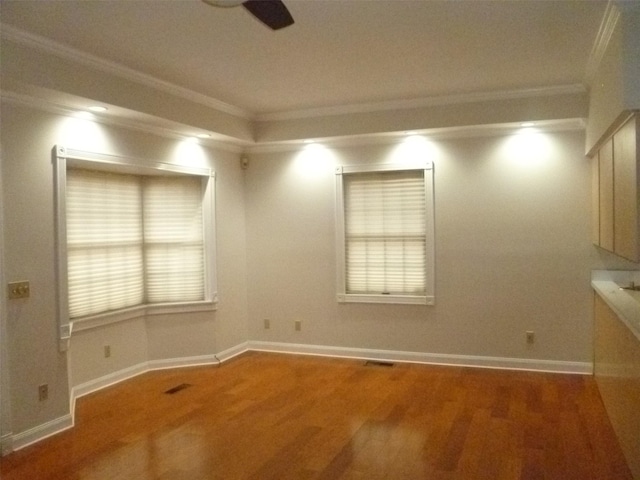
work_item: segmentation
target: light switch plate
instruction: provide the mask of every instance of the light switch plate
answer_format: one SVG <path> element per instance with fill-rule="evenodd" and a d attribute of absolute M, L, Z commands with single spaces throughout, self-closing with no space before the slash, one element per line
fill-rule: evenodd
<path fill-rule="evenodd" d="M 30 295 L 30 286 L 29 281 L 20 281 L 16 282 L 10 282 L 8 285 L 8 299 L 17 299 L 28 298 Z"/>

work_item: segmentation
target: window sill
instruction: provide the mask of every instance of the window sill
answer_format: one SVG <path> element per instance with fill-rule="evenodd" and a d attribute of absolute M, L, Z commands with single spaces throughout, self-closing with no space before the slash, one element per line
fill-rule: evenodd
<path fill-rule="evenodd" d="M 213 311 L 217 309 L 217 297 L 212 300 L 199 302 L 156 304 L 142 305 L 116 311 L 89 316 L 70 321 L 72 326 L 71 331 L 76 332 L 89 330 L 107 325 L 140 318 L 151 315 L 155 315 L 198 312 Z"/>
<path fill-rule="evenodd" d="M 434 296 L 420 296 L 398 295 L 383 295 L 377 294 L 373 295 L 359 294 L 338 294 L 337 299 L 338 303 L 363 303 L 386 304 L 397 304 L 420 305 L 434 305 Z"/>

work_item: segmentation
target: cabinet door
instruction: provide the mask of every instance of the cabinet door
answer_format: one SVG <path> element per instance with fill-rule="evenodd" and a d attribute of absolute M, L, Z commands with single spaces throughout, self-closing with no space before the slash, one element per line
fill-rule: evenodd
<path fill-rule="evenodd" d="M 592 244 L 599 246 L 600 244 L 600 225 L 599 206 L 600 202 L 599 173 L 599 157 L 597 153 L 591 158 L 592 188 L 592 206 L 591 210 L 592 214 Z"/>
<path fill-rule="evenodd" d="M 599 233 L 600 247 L 613 252 L 614 250 L 614 193 L 613 170 L 613 140 L 609 139 L 601 148 L 598 153 L 599 161 Z"/>
<path fill-rule="evenodd" d="M 614 178 L 614 252 L 619 255 L 635 262 L 638 262 L 638 229 L 639 225 L 638 212 L 638 186 L 636 144 L 636 117 L 629 121 L 618 131 L 614 134 L 613 141 L 614 162 L 613 166 Z"/>
<path fill-rule="evenodd" d="M 640 479 L 640 408 L 640 343 L 634 334 L 622 321 L 597 293 L 594 293 L 594 324 L 595 328 L 594 343 L 594 374 L 600 394 L 629 466 L 636 475 L 632 478 Z"/>

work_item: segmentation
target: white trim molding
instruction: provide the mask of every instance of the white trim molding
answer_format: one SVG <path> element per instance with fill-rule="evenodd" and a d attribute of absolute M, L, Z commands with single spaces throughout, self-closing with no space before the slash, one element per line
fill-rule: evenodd
<path fill-rule="evenodd" d="M 13 434 L 10 432 L 3 434 L 0 438 L 0 456 L 4 456 L 7 455 L 13 451 Z"/>
<path fill-rule="evenodd" d="M 151 371 L 176 368 L 183 368 L 208 365 L 217 365 L 225 362 L 249 350 L 248 346 L 248 342 L 245 342 L 216 354 L 211 354 L 199 356 L 184 357 L 164 359 L 150 360 L 112 373 L 99 378 L 82 383 L 73 387 L 71 392 L 72 414 L 75 410 L 75 400 L 81 397 L 137 376 Z"/>
<path fill-rule="evenodd" d="M 554 360 L 477 356 L 399 351 L 331 346 L 259 341 L 247 341 L 216 354 L 147 361 L 72 387 L 71 396 L 70 414 L 64 416 L 15 435 L 7 434 L 1 438 L 2 456 L 30 445 L 74 426 L 75 406 L 76 400 L 81 397 L 145 373 L 156 370 L 211 365 L 219 365 L 249 351 L 355 359 L 463 367 L 468 367 L 555 373 L 589 375 L 593 373 L 592 363 Z"/>
<path fill-rule="evenodd" d="M 129 130 L 147 133 L 174 140 L 184 140 L 188 137 L 192 137 L 191 133 L 187 134 L 184 130 L 192 130 L 192 128 L 186 129 L 184 125 L 159 117 L 150 115 L 131 118 L 124 116 L 109 115 L 105 116 L 96 115 L 91 119 L 95 123 L 123 128 Z M 8 91 L 0 91 L 0 102 L 63 116 L 74 117 L 84 108 L 59 103 L 46 99 L 27 94 Z M 245 144 L 250 146 L 249 142 L 241 140 L 222 134 L 210 132 L 211 138 L 205 139 L 199 138 L 198 143 L 220 150 L 233 153 L 243 153 Z"/>
<path fill-rule="evenodd" d="M 366 303 L 389 304 L 435 305 L 435 222 L 433 162 L 420 158 L 412 163 L 402 164 L 383 164 L 366 166 L 358 165 L 348 165 L 336 167 L 335 172 L 336 179 L 335 190 L 335 216 L 336 224 L 335 228 L 336 256 L 337 261 L 336 276 L 337 293 L 336 298 L 338 303 Z M 348 241 L 346 203 L 345 175 L 377 172 L 401 172 L 404 171 L 421 171 L 423 176 L 422 184 L 424 196 L 415 197 L 416 201 L 422 197 L 424 204 L 424 234 L 420 238 L 424 247 L 424 291 L 419 295 L 413 295 L 409 292 L 401 292 L 388 294 L 376 292 L 359 293 L 349 292 L 347 284 L 348 271 L 347 245 Z M 376 276 L 376 280 L 387 279 L 382 276 Z"/>
<path fill-rule="evenodd" d="M 116 322 L 154 314 L 179 313 L 216 310 L 218 301 L 216 264 L 215 185 L 215 172 L 208 168 L 198 167 L 191 167 L 175 164 L 143 161 L 138 159 L 73 149 L 57 145 L 53 147 L 55 223 L 56 231 L 56 263 L 60 351 L 67 351 L 73 330 L 85 330 Z M 115 311 L 101 312 L 80 318 L 71 319 L 69 310 L 68 293 L 66 207 L 67 169 L 72 166 L 96 170 L 141 175 L 161 175 L 167 173 L 193 176 L 202 180 L 202 213 L 205 279 L 204 284 L 204 299 L 199 301 L 154 304 L 144 303 Z"/>
<path fill-rule="evenodd" d="M 600 66 L 603 57 L 606 51 L 617 24 L 620 17 L 620 12 L 614 3 L 610 1 L 607 6 L 591 51 L 587 63 L 585 78 L 587 84 L 591 85 L 596 73 Z"/>
<path fill-rule="evenodd" d="M 435 106 L 551 96 L 573 94 L 587 92 L 583 84 L 566 84 L 543 87 L 469 93 L 465 94 L 434 96 L 402 100 L 366 103 L 359 103 L 336 106 L 259 113 L 247 110 L 200 93 L 154 77 L 112 61 L 107 60 L 52 40 L 7 24 L 0 23 L 0 32 L 2 37 L 13 42 L 65 59 L 73 61 L 86 67 L 107 73 L 139 84 L 245 120 L 256 122 L 269 122 L 352 114 L 414 109 Z M 590 58 L 601 53 L 599 44 L 608 42 L 611 33 L 606 29 L 608 22 L 609 11 L 619 12 L 609 5 Z"/>
<path fill-rule="evenodd" d="M 250 350 L 249 347 L 249 342 L 244 342 L 240 344 L 222 351 L 217 354 L 217 357 L 221 363 L 223 363 Z"/>
<path fill-rule="evenodd" d="M 544 87 L 496 91 L 478 92 L 465 94 L 436 96 L 381 102 L 354 104 L 299 110 L 276 112 L 257 115 L 253 119 L 257 122 L 265 122 L 293 120 L 352 114 L 401 110 L 448 105 L 453 105 L 530 98 L 547 97 L 559 95 L 582 94 L 587 93 L 583 84 L 566 84 Z"/>
<path fill-rule="evenodd" d="M 440 140 L 447 139 L 489 137 L 520 134 L 522 130 L 522 121 L 516 122 L 459 126 L 451 127 L 443 127 L 420 129 L 411 129 L 412 135 L 417 136 L 425 136 L 432 140 Z M 319 138 L 315 138 L 313 142 L 332 148 L 362 146 L 379 145 L 393 145 L 407 137 L 407 129 L 398 131 L 379 133 L 371 133 Z M 245 146 L 243 152 L 250 154 L 254 154 L 299 151 L 301 147 L 308 143 L 308 139 L 299 139 L 282 141 L 263 142 Z M 567 118 L 561 119 L 535 121 L 535 129 L 538 131 L 551 133 L 555 132 L 582 131 L 586 129 L 586 118 Z"/>
<path fill-rule="evenodd" d="M 208 96 L 153 77 L 115 62 L 104 59 L 41 36 L 34 34 L 4 23 L 0 23 L 0 31 L 2 37 L 13 42 L 33 48 L 58 57 L 76 62 L 84 66 L 104 72 L 193 102 L 209 108 L 245 119 L 250 119 L 252 114 L 236 106 L 221 101 Z"/>
<path fill-rule="evenodd" d="M 150 371 L 149 362 L 143 362 L 92 380 L 83 383 L 73 387 L 71 391 L 71 413 L 75 416 L 75 401 L 79 398 L 92 393 L 127 380 Z"/>
<path fill-rule="evenodd" d="M 587 375 L 592 374 L 594 368 L 590 362 L 580 362 L 553 360 L 479 356 L 446 354 L 438 354 L 422 352 L 412 352 L 342 347 L 257 341 L 249 341 L 247 350 L 254 351 L 310 355 L 368 360 L 391 361 L 396 362 L 451 366 L 547 372 L 552 373 L 578 374 Z"/>
<path fill-rule="evenodd" d="M 73 427 L 74 423 L 72 414 L 68 414 L 20 433 L 13 436 L 7 440 L 9 451 L 15 451 L 21 449 L 64 431 Z M 5 446 L 4 442 L 5 438 L 3 436 L 3 454 L 5 454 Z"/>
<path fill-rule="evenodd" d="M 593 368 L 591 362 L 580 362 L 481 356 L 441 354 L 346 347 L 300 344 L 280 342 L 248 341 L 215 354 L 199 356 L 152 360 L 138 364 L 78 385 L 72 388 L 71 397 L 72 406 L 71 411 L 73 416 L 75 409 L 75 400 L 89 394 L 151 371 L 176 368 L 184 368 L 208 365 L 219 365 L 249 351 L 268 352 L 301 355 L 308 355 L 341 358 L 388 361 L 434 365 L 457 366 L 511 370 L 518 370 L 573 374 L 592 374 Z"/>

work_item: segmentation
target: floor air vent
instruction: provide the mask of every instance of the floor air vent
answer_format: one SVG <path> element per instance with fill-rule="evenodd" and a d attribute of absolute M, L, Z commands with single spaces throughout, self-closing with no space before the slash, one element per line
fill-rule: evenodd
<path fill-rule="evenodd" d="M 369 360 L 365 361 L 365 366 L 370 366 L 389 367 L 393 367 L 395 363 L 385 361 Z"/>
<path fill-rule="evenodd" d="M 167 394 L 174 394 L 191 386 L 190 384 L 184 383 L 182 384 L 181 384 L 171 388 L 163 393 Z"/>

